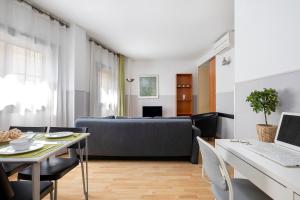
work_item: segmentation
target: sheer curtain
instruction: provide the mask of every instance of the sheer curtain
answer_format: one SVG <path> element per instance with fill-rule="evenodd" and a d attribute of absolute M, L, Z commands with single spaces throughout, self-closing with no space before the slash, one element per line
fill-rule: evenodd
<path fill-rule="evenodd" d="M 118 98 L 117 94 L 118 88 L 118 56 L 114 54 L 109 52 L 93 42 L 91 42 L 91 58 L 90 81 L 90 116 L 98 116 L 117 115 L 117 106 Z"/>
<path fill-rule="evenodd" d="M 125 116 L 125 64 L 126 60 L 125 56 L 121 55 L 119 56 L 118 71 L 118 112 L 118 116 Z"/>
<path fill-rule="evenodd" d="M 68 31 L 66 27 L 62 26 L 57 22 L 44 15 L 40 14 L 28 6 L 15 0 L 0 0 L 0 92 L 1 96 L 0 101 L 0 129 L 8 128 L 11 125 L 38 126 L 53 125 L 63 125 L 67 123 L 67 115 L 63 111 L 67 111 L 67 96 L 67 81 L 60 77 L 67 74 L 68 66 Z"/>

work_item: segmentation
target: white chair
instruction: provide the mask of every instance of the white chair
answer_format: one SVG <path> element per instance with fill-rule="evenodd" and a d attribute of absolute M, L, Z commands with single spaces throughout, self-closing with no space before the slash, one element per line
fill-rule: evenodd
<path fill-rule="evenodd" d="M 214 147 L 199 137 L 197 137 L 198 142 L 202 157 L 202 173 L 204 172 L 208 177 L 214 195 L 217 200 L 270 200 L 272 199 L 248 180 L 246 179 L 238 179 L 236 178 L 232 179 L 230 178 L 225 164 L 223 160 Z"/>

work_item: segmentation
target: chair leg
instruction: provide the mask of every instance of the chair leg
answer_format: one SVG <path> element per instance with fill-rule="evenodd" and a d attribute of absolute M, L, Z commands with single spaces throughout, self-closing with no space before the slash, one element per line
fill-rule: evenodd
<path fill-rule="evenodd" d="M 80 161 L 82 176 L 83 190 L 85 198 L 87 200 L 87 196 L 85 182 L 84 168 L 83 161 L 83 150 L 81 149 L 79 149 Z"/>
<path fill-rule="evenodd" d="M 54 182 L 54 200 L 57 200 L 57 194 L 58 186 L 58 182 L 56 179 Z"/>
<path fill-rule="evenodd" d="M 88 177 L 89 175 L 88 171 L 89 173 L 88 168 L 88 138 L 85 139 L 85 145 L 86 143 L 84 150 L 85 148 L 85 155 L 86 171 L 86 192 L 87 200 L 88 200 L 89 190 L 89 181 Z"/>
<path fill-rule="evenodd" d="M 50 193 L 50 200 L 54 200 L 54 194 L 53 189 Z"/>

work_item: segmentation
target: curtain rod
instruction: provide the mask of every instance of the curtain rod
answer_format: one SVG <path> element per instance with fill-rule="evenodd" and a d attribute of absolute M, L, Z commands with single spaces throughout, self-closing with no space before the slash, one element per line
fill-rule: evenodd
<path fill-rule="evenodd" d="M 59 22 L 60 24 L 69 28 L 69 24 L 67 22 L 56 16 L 47 11 L 32 3 L 27 0 L 16 0 L 19 2 L 24 3 L 28 5 L 33 9 L 39 12 L 39 13 L 47 15 L 51 20 L 55 20 Z M 102 46 L 102 48 L 106 49 L 110 52 L 116 55 L 121 55 L 117 53 L 104 45 L 103 45 L 99 42 L 91 37 L 90 37 L 89 41 L 91 42 L 91 41 L 100 46 Z"/>
<path fill-rule="evenodd" d="M 39 13 L 47 15 L 52 20 L 58 21 L 61 24 L 59 25 L 66 26 L 68 28 L 69 28 L 69 24 L 60 18 L 43 9 L 36 5 L 32 3 L 27 0 L 16 0 L 19 2 L 24 3 L 28 5 L 33 9 L 39 12 Z"/>
<path fill-rule="evenodd" d="M 117 53 L 109 48 L 103 45 L 99 42 L 91 37 L 89 39 L 90 42 L 94 42 L 96 45 L 100 46 L 105 49 L 114 54 L 119 56 L 121 54 Z"/>

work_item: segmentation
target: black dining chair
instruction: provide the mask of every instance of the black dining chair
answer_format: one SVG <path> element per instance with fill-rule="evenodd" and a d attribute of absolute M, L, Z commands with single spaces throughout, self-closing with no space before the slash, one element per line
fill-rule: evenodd
<path fill-rule="evenodd" d="M 28 166 L 29 165 L 25 163 L 21 163 L 9 162 L 10 163 L 1 162 L 0 164 L 3 168 L 7 176 L 11 176 L 18 172 L 19 171 L 20 171 Z"/>
<path fill-rule="evenodd" d="M 20 126 L 10 126 L 9 130 L 10 128 L 10 130 L 12 129 L 16 129 L 14 128 L 18 129 L 23 132 L 38 132 L 45 133 L 47 130 L 47 126 L 38 127 L 34 127 Z"/>
<path fill-rule="evenodd" d="M 83 189 L 86 200 L 87 198 L 86 188 L 85 184 L 84 169 L 82 156 L 81 152 L 83 152 L 79 141 L 79 144 L 73 145 L 68 148 L 74 148 L 79 149 L 81 160 L 76 157 L 63 158 L 59 157 L 52 157 L 42 162 L 40 168 L 40 180 L 43 181 L 54 181 L 54 200 L 57 200 L 58 180 L 61 178 L 77 166 L 81 163 L 82 177 L 83 185 Z M 86 128 L 82 128 L 78 127 L 78 128 L 56 127 L 50 127 L 48 132 L 58 132 L 67 131 L 77 133 L 86 133 L 88 129 Z M 25 180 L 31 180 L 32 178 L 32 171 L 31 167 L 27 167 L 18 174 L 18 179 Z"/>
<path fill-rule="evenodd" d="M 0 199 L 3 200 L 32 200 L 32 182 L 30 181 L 9 181 L 7 176 L 2 166 L 0 164 Z M 50 197 L 52 200 L 53 194 L 52 196 L 53 188 L 53 183 L 49 181 L 42 181 L 40 184 L 40 193 L 41 199 L 48 195 L 50 192 Z"/>
<path fill-rule="evenodd" d="M 10 176 L 27 167 L 29 165 L 25 163 L 0 163 L 2 166 L 7 176 Z M 23 132 L 29 132 L 27 131 L 36 132 L 45 132 L 47 131 L 47 127 L 33 127 L 15 126 L 10 126 L 9 130 L 16 128 Z"/>

